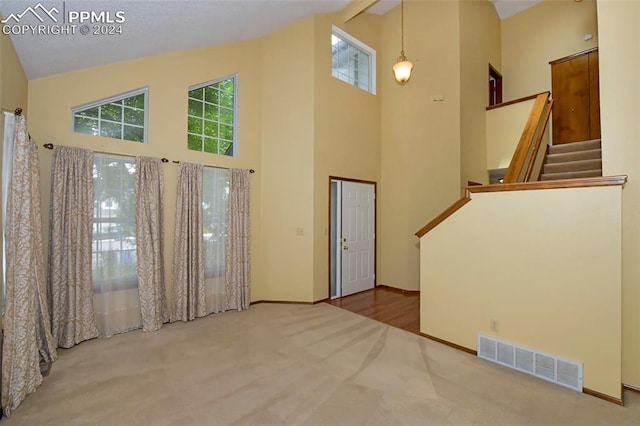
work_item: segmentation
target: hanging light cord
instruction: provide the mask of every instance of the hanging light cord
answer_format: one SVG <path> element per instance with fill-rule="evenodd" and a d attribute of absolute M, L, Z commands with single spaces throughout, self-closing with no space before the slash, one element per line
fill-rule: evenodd
<path fill-rule="evenodd" d="M 404 0 L 401 0 L 401 56 L 403 57 L 405 56 L 404 47 Z"/>

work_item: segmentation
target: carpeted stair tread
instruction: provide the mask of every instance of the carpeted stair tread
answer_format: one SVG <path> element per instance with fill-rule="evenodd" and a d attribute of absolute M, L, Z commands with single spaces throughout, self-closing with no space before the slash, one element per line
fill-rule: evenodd
<path fill-rule="evenodd" d="M 596 159 L 601 159 L 601 149 L 593 149 L 589 150 L 586 150 L 560 153 L 547 155 L 546 160 L 547 163 L 561 163 L 573 161 L 578 161 Z"/>
<path fill-rule="evenodd" d="M 579 178 L 594 177 L 598 177 L 602 176 L 602 169 L 596 170 L 589 170 L 568 172 L 554 173 L 546 173 L 541 175 L 541 180 L 545 181 L 550 180 L 572 179 Z"/>
<path fill-rule="evenodd" d="M 589 150 L 601 148 L 601 139 L 594 139 L 594 140 L 575 142 L 549 146 L 549 154 L 554 154 L 570 152 Z"/>
<path fill-rule="evenodd" d="M 553 173 L 562 173 L 567 172 L 582 171 L 595 170 L 602 169 L 602 160 L 599 158 L 593 159 L 578 161 L 573 161 L 561 163 L 557 163 L 545 164 L 543 174 Z"/>

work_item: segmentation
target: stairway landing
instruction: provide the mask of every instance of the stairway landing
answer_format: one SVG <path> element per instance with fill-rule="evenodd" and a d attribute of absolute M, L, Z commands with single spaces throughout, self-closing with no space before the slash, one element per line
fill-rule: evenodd
<path fill-rule="evenodd" d="M 541 180 L 553 180 L 603 176 L 602 174 L 601 139 L 569 143 L 558 145 L 550 146 L 543 168 L 543 172 L 541 176 Z"/>

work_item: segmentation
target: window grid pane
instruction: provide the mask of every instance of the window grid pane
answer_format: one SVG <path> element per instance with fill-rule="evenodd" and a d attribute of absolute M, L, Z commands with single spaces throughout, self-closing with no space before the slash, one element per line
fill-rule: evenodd
<path fill-rule="evenodd" d="M 370 91 L 370 73 L 371 61 L 370 54 L 363 50 L 343 40 L 337 34 L 332 34 L 332 76 L 361 89 L 366 91 Z"/>
<path fill-rule="evenodd" d="M 73 110 L 73 132 L 144 143 L 146 139 L 146 91 L 114 100 L 110 100 L 98 105 L 94 104 L 86 108 Z"/>
<path fill-rule="evenodd" d="M 235 142 L 235 77 L 231 77 L 211 84 L 201 88 L 190 90 L 188 98 L 188 127 L 187 131 L 188 149 L 223 155 L 233 155 L 233 146 Z"/>

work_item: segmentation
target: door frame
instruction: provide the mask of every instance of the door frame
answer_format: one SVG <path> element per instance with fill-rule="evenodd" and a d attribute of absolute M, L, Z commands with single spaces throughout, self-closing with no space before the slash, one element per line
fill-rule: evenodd
<path fill-rule="evenodd" d="M 592 64 L 594 53 L 598 62 L 599 50 L 599 45 L 595 47 L 563 57 L 549 62 L 550 66 L 552 95 L 556 101 L 550 120 L 550 137 L 552 145 L 560 145 L 580 141 L 580 139 L 576 140 L 562 142 L 556 133 L 557 129 L 554 125 L 554 121 L 558 122 L 558 108 L 560 104 L 558 100 L 558 92 L 554 90 L 555 84 L 558 80 L 554 79 L 554 66 L 586 57 L 587 63 L 587 82 L 586 87 L 589 106 L 585 114 L 586 114 L 589 122 L 588 127 L 588 135 L 585 140 L 589 140 L 601 138 L 601 130 L 599 74 L 599 68 L 595 66 L 596 74 L 595 79 L 592 74 Z M 597 121 L 594 117 L 595 115 L 594 107 L 597 103 Z M 594 129 L 594 125 L 598 126 Z"/>
<path fill-rule="evenodd" d="M 374 209 L 374 260 L 373 264 L 374 282 L 374 288 L 378 285 L 377 262 L 377 247 L 378 243 L 377 220 L 377 182 L 373 181 L 350 178 L 335 176 L 330 175 L 328 179 L 328 208 L 327 212 L 328 224 L 327 240 L 328 272 L 327 289 L 328 287 L 328 300 L 332 300 L 331 287 L 331 282 L 332 276 L 331 271 L 332 259 L 331 252 L 332 246 L 331 241 L 331 237 L 333 230 L 331 226 L 331 215 L 334 207 L 332 203 L 331 185 L 333 181 L 361 183 L 373 185 L 374 195 L 373 205 Z M 335 273 L 341 277 L 341 269 Z M 340 291 L 340 296 L 336 296 L 336 298 L 342 298 L 341 289 Z"/>
<path fill-rule="evenodd" d="M 489 79 L 489 85 L 488 89 L 489 95 L 489 99 L 488 106 L 491 106 L 501 104 L 503 101 L 502 97 L 503 93 L 503 78 L 501 74 L 489 63 L 489 69 L 488 73 Z M 495 89 L 492 87 L 491 82 L 492 78 L 495 82 Z M 495 91 L 495 96 L 493 95 Z"/>

